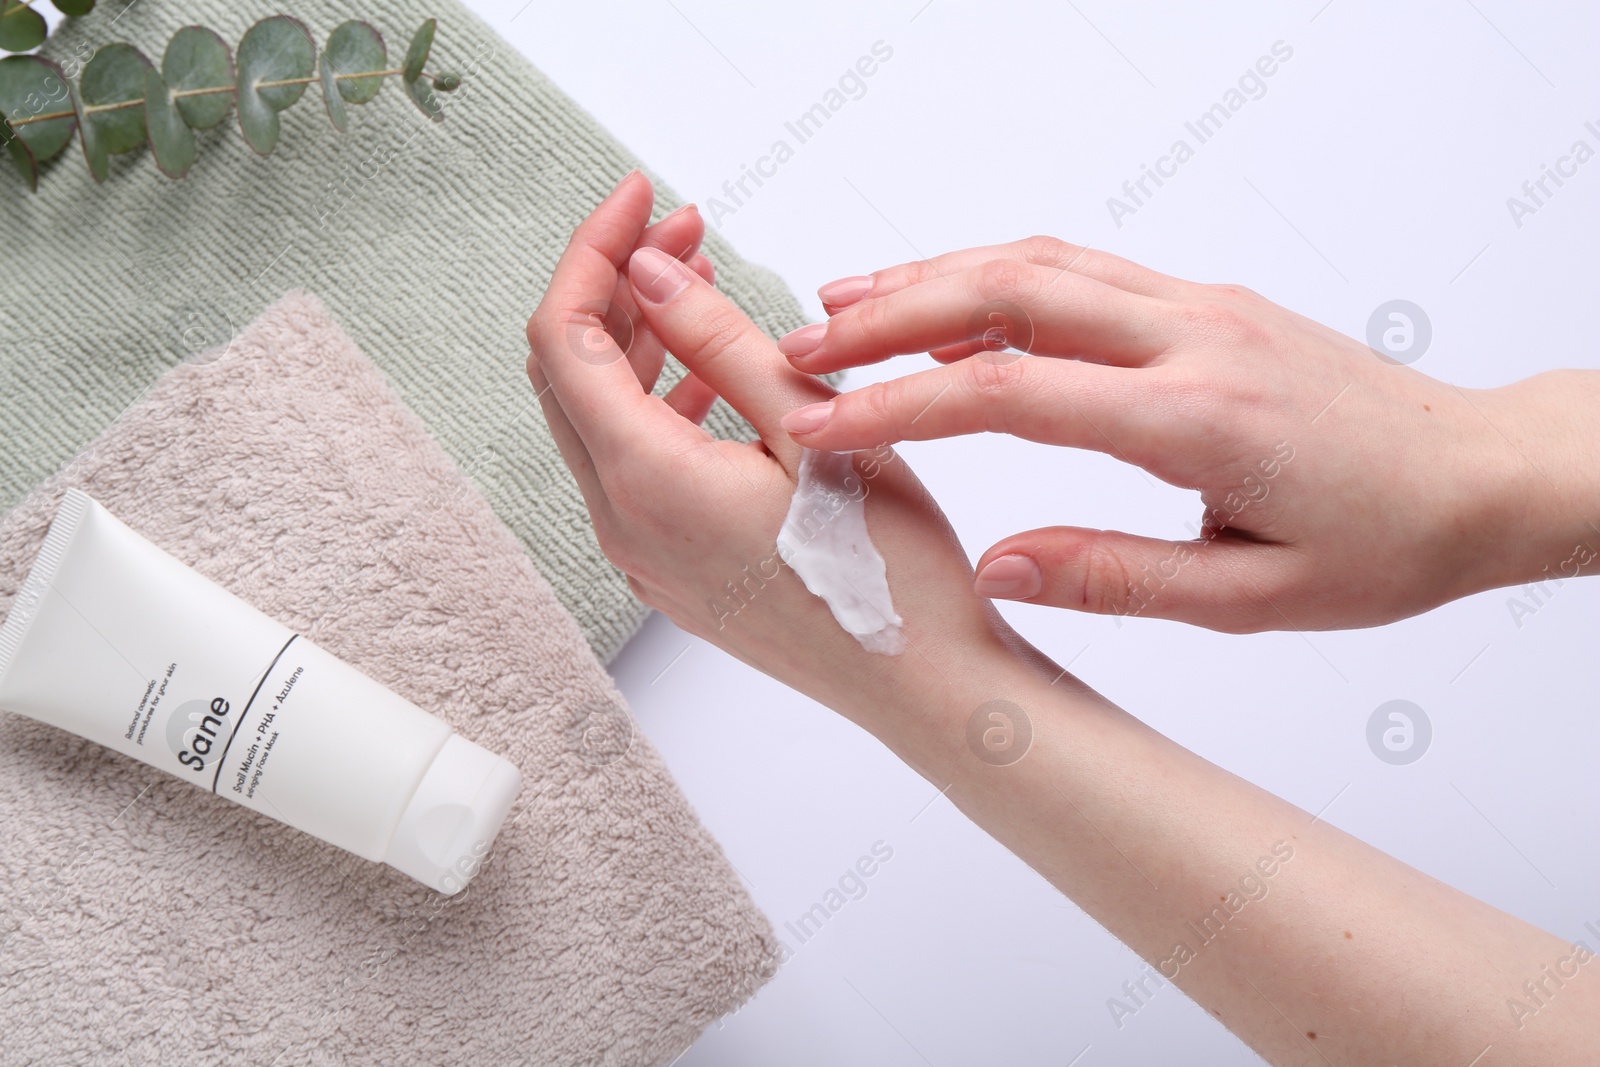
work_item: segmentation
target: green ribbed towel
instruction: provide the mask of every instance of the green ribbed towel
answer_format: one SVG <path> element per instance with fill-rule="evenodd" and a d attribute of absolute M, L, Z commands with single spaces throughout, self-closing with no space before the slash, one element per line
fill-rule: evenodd
<path fill-rule="evenodd" d="M 431 68 L 466 72 L 465 89 L 444 97 L 445 122 L 429 123 L 391 78 L 370 104 L 352 108 L 348 134 L 332 129 L 315 85 L 284 115 L 276 153 L 259 158 L 245 145 L 235 118 L 201 135 L 198 159 L 187 180 L 160 176 L 148 151 L 113 158 L 111 178 L 96 186 L 74 144 L 47 169 L 34 196 L 14 173 L 0 207 L 6 237 L 0 291 L 0 509 L 9 508 L 105 428 L 169 367 L 244 326 L 288 288 L 316 291 L 523 543 L 602 661 L 612 659 L 646 614 L 599 549 L 578 490 L 558 455 L 525 376 L 525 325 L 574 226 L 637 160 L 496 34 L 454 0 L 371 0 L 356 6 L 324 0 L 191 0 L 185 3 L 108 4 L 58 30 L 44 52 L 62 58 L 118 40 L 136 45 L 156 64 L 173 32 L 186 23 L 213 27 L 234 47 L 251 22 L 279 11 L 301 19 L 320 43 L 341 20 L 362 17 L 384 34 L 393 63 L 425 17 L 439 19 Z M 798 303 L 773 273 L 742 261 L 713 233 L 705 242 L 721 288 L 770 334 L 802 324 Z M 720 402 L 706 425 L 715 434 L 748 438 L 748 425 Z M 657 182 L 661 215 L 682 202 Z M 680 378 L 683 369 L 670 359 L 660 390 Z"/>

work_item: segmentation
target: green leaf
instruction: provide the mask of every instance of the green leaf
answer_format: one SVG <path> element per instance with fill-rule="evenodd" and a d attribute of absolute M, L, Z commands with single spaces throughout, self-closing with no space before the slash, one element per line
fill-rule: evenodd
<path fill-rule="evenodd" d="M 4 118 L 0 116 L 0 134 L 13 161 L 28 183 L 31 192 L 37 190 L 37 163 L 28 146 Z"/>
<path fill-rule="evenodd" d="M 34 55 L 0 57 L 0 113 L 12 121 L 73 109 L 69 79 L 55 62 Z M 71 139 L 77 120 L 71 116 L 12 127 L 12 136 L 19 137 L 27 146 L 30 156 L 29 172 L 36 170 L 36 164 L 57 155 Z"/>
<path fill-rule="evenodd" d="M 297 20 L 287 16 L 278 15 L 261 20 L 247 30 L 237 49 L 237 105 L 241 128 L 247 142 L 259 154 L 269 154 L 276 145 L 279 133 L 278 113 L 298 100 L 306 85 L 298 79 L 310 79 L 315 65 L 316 51 L 304 26 Z M 280 81 L 295 81 L 288 85 L 261 84 Z"/>
<path fill-rule="evenodd" d="M 402 68 L 402 82 L 407 83 L 413 82 L 421 76 L 423 68 L 429 56 L 436 29 L 436 20 L 431 18 L 421 25 L 411 40 Z"/>
<path fill-rule="evenodd" d="M 227 43 L 214 31 L 201 26 L 186 26 L 177 31 L 167 45 L 162 62 L 162 78 L 175 92 L 226 87 L 229 92 L 176 98 L 176 107 L 186 124 L 195 129 L 205 129 L 216 125 L 224 119 L 232 105 L 236 77 L 233 59 Z"/>
<path fill-rule="evenodd" d="M 186 175 L 196 157 L 196 143 L 194 133 L 179 110 L 168 86 L 158 71 L 151 67 L 145 73 L 144 106 L 146 127 L 153 155 L 160 170 L 170 178 L 178 179 Z"/>
<path fill-rule="evenodd" d="M 26 52 L 42 44 L 48 34 L 48 26 L 42 15 L 16 0 L 3 0 L 0 4 L 0 49 L 12 52 Z"/>
<path fill-rule="evenodd" d="M 351 20 L 337 26 L 330 36 L 324 54 L 325 61 L 332 64 L 336 74 L 347 75 L 387 70 L 387 54 L 382 35 L 365 21 Z M 383 75 L 375 75 L 370 77 L 338 78 L 339 91 L 344 100 L 352 104 L 363 104 L 371 100 L 383 86 Z"/>
<path fill-rule="evenodd" d="M 69 17 L 77 17 L 85 15 L 92 11 L 95 5 L 95 0 L 52 0 L 54 7 L 63 15 Z"/>
<path fill-rule="evenodd" d="M 461 76 L 453 72 L 441 72 L 433 77 L 432 84 L 435 89 L 444 92 L 452 92 L 460 87 L 462 80 Z"/>
<path fill-rule="evenodd" d="M 335 70 L 325 50 L 320 62 L 320 80 L 327 112 L 333 125 L 342 133 L 347 129 L 348 115 L 344 100 L 338 89 L 335 77 Z"/>
<path fill-rule="evenodd" d="M 435 122 L 442 122 L 443 118 L 442 104 L 435 95 L 429 79 L 420 77 L 404 83 L 404 87 L 408 95 L 422 112 Z"/>
<path fill-rule="evenodd" d="M 84 68 L 74 97 L 80 136 L 91 173 L 98 182 L 109 174 L 109 156 L 138 149 L 146 142 L 143 107 L 96 111 L 96 107 L 143 99 L 145 71 L 152 65 L 138 50 L 124 43 L 114 43 L 101 47 Z"/>

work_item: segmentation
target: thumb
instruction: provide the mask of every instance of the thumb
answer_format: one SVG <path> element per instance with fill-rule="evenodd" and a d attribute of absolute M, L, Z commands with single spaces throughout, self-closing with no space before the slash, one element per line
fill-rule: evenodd
<path fill-rule="evenodd" d="M 1268 598 L 1287 581 L 1291 559 L 1288 546 L 1248 540 L 1228 532 L 1187 541 L 1169 541 L 1117 532 L 1070 527 L 1050 527 L 1013 535 L 992 546 L 978 561 L 974 590 L 981 596 L 1051 605 L 1099 614 L 1151 617 L 1182 621 L 1225 632 L 1243 633 L 1282 627 L 1284 620 Z"/>

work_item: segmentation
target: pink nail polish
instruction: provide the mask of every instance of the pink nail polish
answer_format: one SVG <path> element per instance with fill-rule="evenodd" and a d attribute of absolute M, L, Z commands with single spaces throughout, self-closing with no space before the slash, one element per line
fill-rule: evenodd
<path fill-rule="evenodd" d="M 826 425 L 833 413 L 834 405 L 832 400 L 803 407 L 787 414 L 780 421 L 782 428 L 789 432 L 801 434 L 813 433 Z"/>
<path fill-rule="evenodd" d="M 978 572 L 974 584 L 974 590 L 979 596 L 1023 600 L 1036 595 L 1042 590 L 1042 575 L 1036 562 L 1027 556 L 1016 554 L 1007 554 L 994 559 Z"/>
<path fill-rule="evenodd" d="M 821 343 L 826 330 L 826 323 L 813 323 L 793 330 L 779 338 L 776 343 L 777 347 L 783 354 L 792 358 L 806 355 L 816 349 Z"/>
<path fill-rule="evenodd" d="M 628 276 L 635 289 L 650 302 L 660 304 L 673 298 L 685 290 L 692 282 L 692 275 L 682 263 L 661 250 L 649 246 L 635 251 L 630 258 Z"/>
<path fill-rule="evenodd" d="M 859 301 L 871 290 L 873 282 L 870 276 L 853 276 L 829 283 L 819 288 L 818 295 L 824 305 L 834 309 L 846 307 Z"/>

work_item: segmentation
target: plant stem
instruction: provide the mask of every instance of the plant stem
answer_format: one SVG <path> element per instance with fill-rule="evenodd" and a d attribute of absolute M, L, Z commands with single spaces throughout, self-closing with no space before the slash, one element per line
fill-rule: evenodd
<path fill-rule="evenodd" d="M 309 84 L 320 80 L 320 76 L 302 78 L 275 80 L 259 82 L 254 86 L 258 89 L 272 87 Z M 350 74 L 335 74 L 335 80 L 347 80 L 401 74 L 404 70 L 399 68 L 387 70 Z"/>
<path fill-rule="evenodd" d="M 7 119 L 13 128 L 29 124 L 74 116 L 76 111 L 70 110 L 55 112 L 45 113 L 19 119 Z"/>

